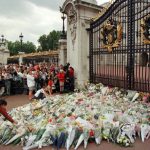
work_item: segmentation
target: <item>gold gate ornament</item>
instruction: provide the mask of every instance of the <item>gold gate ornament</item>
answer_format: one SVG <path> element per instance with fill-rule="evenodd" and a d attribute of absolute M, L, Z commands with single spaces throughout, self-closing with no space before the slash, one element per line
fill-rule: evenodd
<path fill-rule="evenodd" d="M 150 44 L 150 13 L 149 15 L 145 17 L 142 21 L 141 25 L 141 29 L 143 42 L 145 44 Z"/>
<path fill-rule="evenodd" d="M 112 52 L 113 48 L 119 47 L 121 43 L 123 34 L 123 29 L 122 25 L 120 21 L 116 22 L 112 21 L 109 21 L 102 27 L 101 38 L 102 36 L 101 40 L 103 41 L 103 45 L 102 48 L 107 48 L 109 52 Z"/>

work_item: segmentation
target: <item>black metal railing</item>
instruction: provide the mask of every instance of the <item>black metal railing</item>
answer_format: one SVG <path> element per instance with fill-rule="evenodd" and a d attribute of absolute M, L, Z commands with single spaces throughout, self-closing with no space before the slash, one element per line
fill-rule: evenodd
<path fill-rule="evenodd" d="M 150 0 L 116 0 L 101 17 L 97 20 L 92 22 L 89 30 L 90 36 L 90 50 L 89 54 L 90 54 L 89 58 L 90 70 L 90 82 L 96 83 L 101 82 L 107 85 L 117 86 L 123 88 L 142 91 L 150 91 L 150 14 Z M 121 39 L 119 39 L 119 34 L 121 34 L 121 31 L 119 31 L 119 26 L 122 30 L 122 35 Z M 147 24 L 142 29 L 143 22 L 144 20 Z M 116 47 L 115 43 L 116 41 L 120 43 Z M 144 41 L 146 36 L 149 38 Z"/>

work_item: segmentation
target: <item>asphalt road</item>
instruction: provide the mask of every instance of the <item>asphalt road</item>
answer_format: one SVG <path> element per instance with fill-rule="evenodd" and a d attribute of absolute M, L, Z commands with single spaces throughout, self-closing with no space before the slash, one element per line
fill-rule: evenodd
<path fill-rule="evenodd" d="M 102 141 L 101 145 L 98 146 L 94 143 L 92 143 L 88 144 L 87 150 L 150 150 L 150 139 L 146 141 L 143 144 L 142 141 L 139 139 L 137 139 L 133 146 L 133 147 L 126 148 L 118 146 L 118 145 L 111 143 L 106 142 L 108 141 Z M 29 103 L 29 101 L 27 95 L 15 95 L 17 96 L 13 96 L 5 97 L 6 101 L 7 99 L 8 105 L 8 110 L 9 110 L 15 107 L 23 105 Z M 4 146 L 0 145 L 0 150 L 22 150 L 22 147 L 18 146 L 11 146 L 13 145 L 8 146 Z M 51 147 L 44 147 L 46 148 L 42 148 L 42 150 L 55 150 Z M 82 146 L 80 146 L 79 150 L 83 150 L 84 149 L 82 144 Z M 73 150 L 73 148 L 71 149 Z"/>

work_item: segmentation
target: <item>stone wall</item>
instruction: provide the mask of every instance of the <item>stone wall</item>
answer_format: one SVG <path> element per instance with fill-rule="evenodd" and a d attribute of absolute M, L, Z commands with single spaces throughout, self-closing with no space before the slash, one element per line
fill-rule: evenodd
<path fill-rule="evenodd" d="M 76 83 L 79 87 L 80 85 L 82 86 L 88 79 L 89 81 L 89 34 L 87 30 L 90 26 L 90 24 L 91 18 L 95 17 L 99 12 L 102 8 L 96 5 L 94 1 L 93 2 L 88 0 L 88 2 L 85 0 L 84 1 L 80 0 L 74 0 L 76 1 L 70 0 L 66 0 L 63 5 L 61 11 L 67 15 L 67 62 L 69 62 L 75 70 L 76 82 Z"/>
<path fill-rule="evenodd" d="M 60 44 L 59 49 L 59 65 L 65 65 L 67 62 L 67 40 L 65 39 L 60 39 L 59 42 L 59 46 Z"/>
<path fill-rule="evenodd" d="M 7 64 L 7 60 L 9 56 L 10 58 L 10 53 L 8 49 L 7 42 L 0 42 L 0 64 Z"/>

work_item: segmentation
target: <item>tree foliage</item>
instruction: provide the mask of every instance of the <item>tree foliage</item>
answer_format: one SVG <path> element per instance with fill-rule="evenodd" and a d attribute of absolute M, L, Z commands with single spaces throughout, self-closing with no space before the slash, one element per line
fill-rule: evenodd
<path fill-rule="evenodd" d="M 40 39 L 39 37 L 38 41 L 40 45 L 41 46 L 37 49 L 40 51 L 54 50 L 58 48 L 58 43 L 60 38 L 61 32 L 62 31 L 56 31 L 54 30 L 47 35 L 43 34 L 45 35 L 40 36 Z"/>
<path fill-rule="evenodd" d="M 45 35 L 40 36 L 40 38 L 38 40 L 39 44 L 40 42 L 40 47 L 41 47 L 43 51 L 50 49 L 49 48 L 47 37 L 47 35 L 43 34 Z"/>
<path fill-rule="evenodd" d="M 14 41 L 16 42 L 9 41 L 8 44 L 8 48 L 10 52 L 10 55 L 16 55 L 21 51 L 25 52 L 26 53 L 31 53 L 36 51 L 36 46 L 31 42 L 27 41 L 26 43 L 24 42 L 22 43 L 22 47 L 20 41 Z"/>
<path fill-rule="evenodd" d="M 54 50 L 58 49 L 58 43 L 61 35 L 61 31 L 56 31 L 54 30 L 47 35 L 45 34 L 39 37 L 38 41 L 40 45 L 37 49 L 37 51 L 41 51 Z M 9 41 L 8 44 L 8 48 L 10 51 L 10 55 L 16 55 L 20 52 L 18 51 L 22 51 L 26 53 L 31 53 L 36 51 L 36 46 L 31 42 L 27 41 L 22 43 L 22 48 L 21 45 L 20 41 L 14 41 L 16 42 Z"/>

